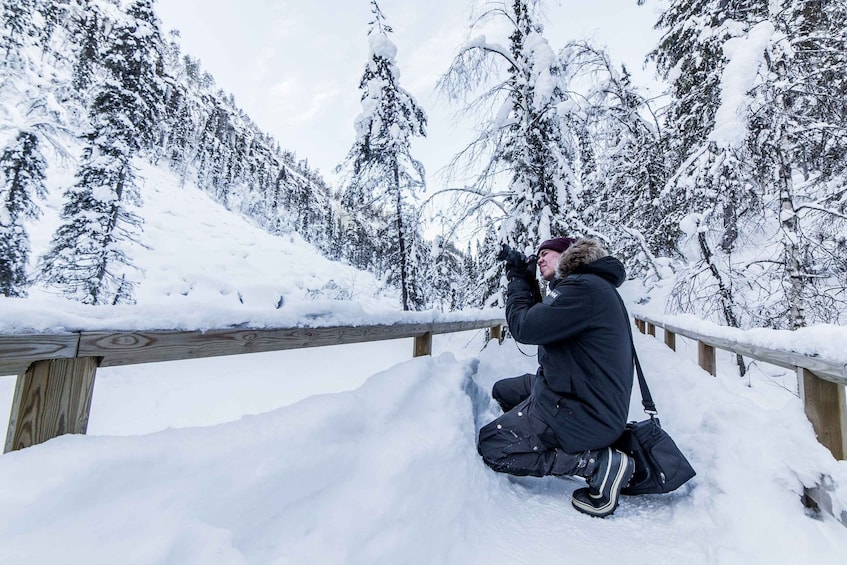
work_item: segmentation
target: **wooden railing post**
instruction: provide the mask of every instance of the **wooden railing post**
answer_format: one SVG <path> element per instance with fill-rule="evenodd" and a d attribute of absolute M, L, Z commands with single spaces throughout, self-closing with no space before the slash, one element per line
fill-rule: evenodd
<path fill-rule="evenodd" d="M 700 341 L 698 341 L 698 362 L 700 367 L 714 376 L 716 375 L 716 368 L 715 351 L 714 347 Z"/>
<path fill-rule="evenodd" d="M 648 322 L 646 328 L 647 326 L 647 334 L 655 337 L 656 333 L 656 326 L 653 324 Z"/>
<path fill-rule="evenodd" d="M 44 360 L 32 363 L 23 375 L 18 374 L 4 452 L 22 449 L 68 433 L 84 434 L 87 430 L 96 370 L 98 365 L 98 358 L 86 358 Z"/>
<path fill-rule="evenodd" d="M 500 324 L 496 326 L 492 326 L 489 330 L 489 340 L 496 339 L 498 343 L 502 343 L 503 339 L 503 328 Z"/>
<path fill-rule="evenodd" d="M 642 334 L 646 331 L 645 327 L 645 323 L 643 320 L 636 318 L 635 320 L 637 328 Z"/>
<path fill-rule="evenodd" d="M 414 345 L 413 356 L 415 357 L 432 355 L 432 332 L 427 332 L 422 335 L 414 337 Z"/>
<path fill-rule="evenodd" d="M 676 334 L 666 329 L 664 331 L 664 342 L 666 346 L 675 351 L 676 349 Z"/>
<path fill-rule="evenodd" d="M 844 461 L 847 456 L 847 415 L 845 415 L 845 387 L 819 378 L 807 369 L 798 369 L 806 414 L 813 426 L 819 442 L 828 448 L 836 459 Z"/>

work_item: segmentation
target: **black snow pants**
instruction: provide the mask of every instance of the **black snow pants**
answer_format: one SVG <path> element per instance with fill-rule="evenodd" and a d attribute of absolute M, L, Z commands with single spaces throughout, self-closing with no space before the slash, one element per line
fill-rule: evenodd
<path fill-rule="evenodd" d="M 588 451 L 574 454 L 562 451 L 552 430 L 538 413 L 531 391 L 535 374 L 526 374 L 521 376 L 497 381 L 492 389 L 492 396 L 504 410 L 504 414 L 480 429 L 478 441 L 478 451 L 487 465 L 496 471 L 520 476 L 575 475 L 586 477 L 591 472 L 589 461 L 596 458 L 596 454 Z"/>

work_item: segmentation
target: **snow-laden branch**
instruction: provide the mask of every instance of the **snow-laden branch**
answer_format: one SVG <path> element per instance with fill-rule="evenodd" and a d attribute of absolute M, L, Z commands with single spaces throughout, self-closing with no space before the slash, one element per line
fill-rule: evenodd
<path fill-rule="evenodd" d="M 823 212 L 830 215 L 843 219 L 847 220 L 847 215 L 838 212 L 817 204 L 811 203 L 802 204 L 795 206 L 795 212 L 798 212 L 802 210 L 807 209 Z"/>

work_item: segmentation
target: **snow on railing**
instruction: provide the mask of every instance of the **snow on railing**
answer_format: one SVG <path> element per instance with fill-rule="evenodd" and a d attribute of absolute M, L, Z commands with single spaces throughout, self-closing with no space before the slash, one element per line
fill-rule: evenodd
<path fill-rule="evenodd" d="M 656 327 L 664 328 L 664 343 L 676 351 L 676 335 L 695 340 L 698 345 L 698 364 L 711 375 L 716 376 L 715 348 L 729 351 L 742 356 L 797 371 L 799 391 L 804 404 L 806 414 L 812 424 L 819 442 L 829 450 L 837 460 L 847 459 L 847 403 L 845 399 L 845 385 L 847 381 L 847 365 L 844 358 L 847 329 L 836 326 L 826 326 L 790 331 L 782 331 L 766 329 L 746 330 L 723 327 L 687 317 L 670 316 L 662 320 L 642 314 L 635 314 L 635 324 L 641 332 L 656 337 Z M 830 493 L 832 489 L 832 479 L 824 476 L 816 487 L 806 489 L 807 502 L 834 515 L 843 525 L 847 526 L 847 512 L 835 513 Z"/>
<path fill-rule="evenodd" d="M 17 375 L 16 384 L 5 447 L 6 452 L 30 446 L 67 433 L 86 434 L 96 370 L 100 367 L 223 356 L 414 337 L 413 356 L 431 355 L 432 335 L 482 329 L 488 329 L 490 339 L 502 339 L 503 317 L 493 317 L 489 311 L 488 317 L 472 314 L 461 320 L 455 312 L 448 316 L 398 313 L 393 324 L 383 316 L 380 323 L 334 325 L 324 320 L 315 324 L 286 327 L 252 327 L 245 324 L 217 329 L 191 330 L 81 331 L 50 333 L 0 333 L 0 375 Z M 431 321 L 433 317 L 440 317 L 446 321 Z"/>

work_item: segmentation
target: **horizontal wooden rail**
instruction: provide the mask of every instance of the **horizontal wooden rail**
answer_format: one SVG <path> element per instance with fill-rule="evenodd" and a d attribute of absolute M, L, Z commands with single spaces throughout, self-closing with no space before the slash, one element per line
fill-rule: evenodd
<path fill-rule="evenodd" d="M 702 343 L 711 347 L 734 352 L 750 358 L 793 370 L 799 367 L 813 372 L 820 378 L 842 385 L 847 385 L 847 365 L 802 353 L 768 348 L 680 327 L 673 324 L 662 322 L 640 314 L 635 317 L 640 322 L 663 328 L 667 332 L 680 335 Z"/>
<path fill-rule="evenodd" d="M 677 334 L 698 342 L 698 360 L 701 367 L 716 376 L 715 347 L 763 362 L 790 369 L 797 373 L 800 394 L 803 400 L 806 414 L 812 424 L 819 442 L 830 450 L 836 459 L 843 460 L 847 457 L 847 404 L 845 400 L 845 385 L 847 381 L 847 365 L 818 357 L 797 352 L 771 348 L 708 334 L 667 323 L 640 314 L 635 316 L 636 325 L 642 333 L 655 334 L 655 327 L 662 327 L 665 332 L 665 343 L 675 350 Z M 833 509 L 831 479 L 824 476 L 820 485 L 806 490 L 806 497 L 818 507 L 834 515 L 843 525 L 847 526 L 847 510 L 835 516 Z"/>
<path fill-rule="evenodd" d="M 170 361 L 407 338 L 414 338 L 412 355 L 417 356 L 431 354 L 433 335 L 489 328 L 491 338 L 499 339 L 505 319 L 496 319 L 427 323 L 404 323 L 377 325 L 279 328 L 231 328 L 200 331 L 80 332 L 56 334 L 0 335 L 0 375 L 18 375 L 5 446 L 7 452 L 43 442 L 62 434 L 86 432 L 95 377 L 97 368 L 163 361 Z"/>

